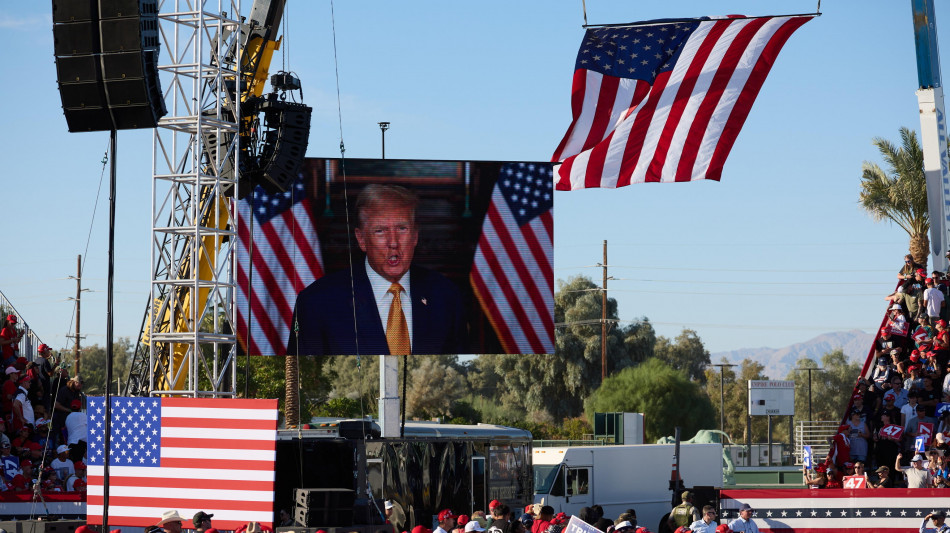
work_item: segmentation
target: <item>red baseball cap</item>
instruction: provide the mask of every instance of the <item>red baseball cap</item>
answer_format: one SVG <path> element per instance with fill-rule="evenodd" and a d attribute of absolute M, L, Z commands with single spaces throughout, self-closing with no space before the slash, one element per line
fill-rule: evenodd
<path fill-rule="evenodd" d="M 452 519 L 456 517 L 452 511 L 448 509 L 443 509 L 438 515 L 438 521 L 444 521 L 442 520 Z"/>
<path fill-rule="evenodd" d="M 74 464 L 74 469 L 77 470 L 86 470 L 87 468 L 85 464 L 81 461 L 76 461 Z"/>
<path fill-rule="evenodd" d="M 470 521 L 470 517 L 468 515 L 462 514 L 463 515 L 459 515 L 456 521 L 458 526 L 460 527 L 465 525 Z"/>
<path fill-rule="evenodd" d="M 922 269 L 918 269 L 917 268 L 916 273 L 922 275 L 920 276 L 925 276 L 926 274 L 926 272 Z"/>
<path fill-rule="evenodd" d="M 728 524 L 720 524 L 716 529 L 716 533 L 733 533 L 731 529 Z"/>
<path fill-rule="evenodd" d="M 16 315 L 11 314 L 6 316 L 7 321 L 13 323 L 17 323 L 17 319 Z"/>
<path fill-rule="evenodd" d="M 411 531 L 411 533 L 432 533 L 432 530 L 429 529 L 421 525 L 416 525 Z"/>
<path fill-rule="evenodd" d="M 43 343 L 44 344 L 40 344 L 37 351 L 40 353 L 44 353 L 50 351 L 51 351 L 51 349 L 47 344 Z"/>
<path fill-rule="evenodd" d="M 494 508 L 499 507 L 503 504 L 497 500 L 492 500 L 489 504 L 489 509 L 493 509 Z"/>

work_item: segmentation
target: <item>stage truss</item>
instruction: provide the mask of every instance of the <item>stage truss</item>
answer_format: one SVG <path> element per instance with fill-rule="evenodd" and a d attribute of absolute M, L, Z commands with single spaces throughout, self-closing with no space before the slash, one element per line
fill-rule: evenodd
<path fill-rule="evenodd" d="M 240 53 L 240 0 L 164 0 L 159 7 L 159 27 L 162 51 L 159 68 L 168 114 L 161 120 L 153 135 L 152 246 L 151 307 L 146 324 L 148 351 L 147 393 L 154 395 L 206 396 L 221 397 L 234 396 L 236 387 L 236 337 L 234 248 L 238 241 L 232 217 L 237 185 L 236 175 L 240 113 L 235 98 Z"/>

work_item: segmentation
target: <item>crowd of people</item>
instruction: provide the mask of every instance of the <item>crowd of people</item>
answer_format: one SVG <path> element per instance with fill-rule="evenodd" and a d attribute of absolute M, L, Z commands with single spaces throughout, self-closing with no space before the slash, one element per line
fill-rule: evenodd
<path fill-rule="evenodd" d="M 864 482 L 857 485 L 869 488 L 904 487 L 913 488 L 950 487 L 950 362 L 950 332 L 948 328 L 948 274 L 936 270 L 928 274 L 908 253 L 898 274 L 899 282 L 896 291 L 886 297 L 889 306 L 886 318 L 874 345 L 875 364 L 869 375 L 858 378 L 845 419 L 832 439 L 829 453 L 822 462 L 815 461 L 811 468 L 803 470 L 806 485 L 815 488 L 842 488 L 846 477 L 862 477 Z"/>
<path fill-rule="evenodd" d="M 3 318 L 0 327 L 0 357 L 3 371 L 0 387 L 0 492 L 33 492 L 37 490 L 51 492 L 84 492 L 86 488 L 86 416 L 84 410 L 83 379 L 78 375 L 70 377 L 67 369 L 60 366 L 61 361 L 53 357 L 52 351 L 45 343 L 39 346 L 34 361 L 20 355 L 18 347 L 23 334 L 17 330 L 17 317 L 11 314 Z"/>
<path fill-rule="evenodd" d="M 477 511 L 470 515 L 457 515 L 450 509 L 442 510 L 438 516 L 438 526 L 434 531 L 422 525 L 415 526 L 410 533 L 562 533 L 571 518 L 564 513 L 555 513 L 553 507 L 540 504 L 527 505 L 523 510 L 514 510 L 494 499 L 489 505 L 489 512 Z M 701 515 L 691 507 L 692 494 L 684 491 L 683 504 L 672 509 L 668 523 L 669 530 L 678 533 L 728 533 L 753 531 L 746 526 L 751 523 L 751 507 L 748 513 L 740 510 L 740 517 L 728 524 L 718 524 L 716 509 L 711 506 L 705 506 Z M 636 511 L 628 508 L 615 519 L 604 516 L 604 510 L 599 504 L 579 509 L 576 518 L 604 533 L 652 533 L 648 528 L 638 525 Z M 677 513 L 679 508 L 684 508 L 686 513 Z"/>

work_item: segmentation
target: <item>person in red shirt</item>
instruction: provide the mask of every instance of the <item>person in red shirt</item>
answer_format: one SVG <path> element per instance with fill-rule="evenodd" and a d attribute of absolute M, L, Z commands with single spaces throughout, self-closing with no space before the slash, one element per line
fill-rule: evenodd
<path fill-rule="evenodd" d="M 551 523 L 554 516 L 554 509 L 550 506 L 546 505 L 541 507 L 537 518 L 532 525 L 531 533 L 543 533 Z"/>
<path fill-rule="evenodd" d="M 22 332 L 16 331 L 16 326 L 17 320 L 16 316 L 11 314 L 5 317 L 1 324 L 3 329 L 0 329 L 0 348 L 2 351 L 3 362 L 5 366 L 13 363 L 17 359 L 18 344 L 22 337 Z"/>

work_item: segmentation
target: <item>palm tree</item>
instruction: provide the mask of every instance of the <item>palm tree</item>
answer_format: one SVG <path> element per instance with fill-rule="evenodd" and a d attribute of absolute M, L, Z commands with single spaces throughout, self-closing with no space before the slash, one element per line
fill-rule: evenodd
<path fill-rule="evenodd" d="M 284 409 L 285 427 L 290 428 L 299 426 L 300 422 L 299 385 L 299 367 L 298 369 L 299 362 L 298 357 L 289 355 L 285 357 L 285 400 Z"/>
<path fill-rule="evenodd" d="M 888 219 L 904 229 L 910 237 L 909 250 L 917 263 L 926 266 L 929 252 L 929 240 L 928 233 L 930 228 L 926 184 L 923 168 L 923 154 L 915 132 L 903 126 L 900 130 L 901 147 L 897 148 L 890 142 L 882 138 L 874 138 L 872 142 L 879 150 L 890 172 L 887 173 L 876 164 L 867 161 L 863 162 L 859 203 L 870 215 L 876 221 Z"/>

